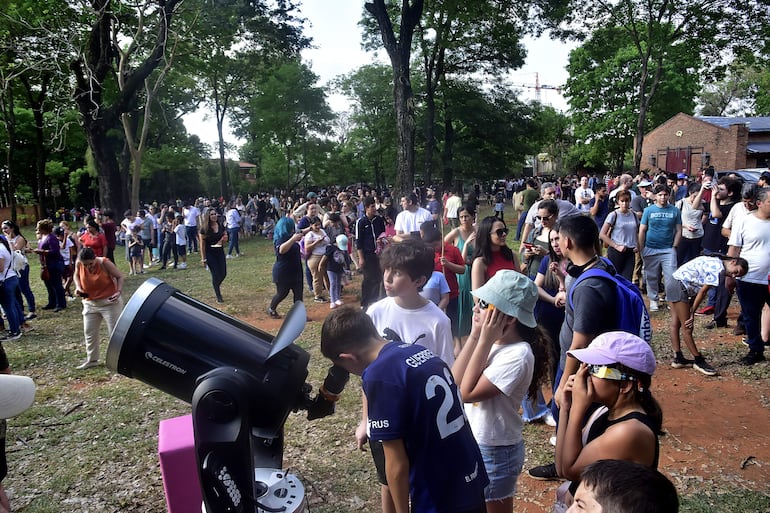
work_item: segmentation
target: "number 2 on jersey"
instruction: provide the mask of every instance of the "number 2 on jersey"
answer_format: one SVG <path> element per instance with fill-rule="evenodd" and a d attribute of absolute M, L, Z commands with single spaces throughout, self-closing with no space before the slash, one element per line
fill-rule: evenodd
<path fill-rule="evenodd" d="M 449 416 L 456 397 L 452 392 L 449 382 L 451 379 L 448 369 L 444 369 L 445 378 L 437 375 L 430 376 L 426 382 L 425 392 L 428 399 L 436 397 L 437 389 L 441 388 L 444 392 L 444 397 L 438 410 L 436 420 L 439 433 L 441 438 L 444 439 L 460 430 L 465 422 L 465 418 L 462 412 L 455 418 L 450 420 Z"/>

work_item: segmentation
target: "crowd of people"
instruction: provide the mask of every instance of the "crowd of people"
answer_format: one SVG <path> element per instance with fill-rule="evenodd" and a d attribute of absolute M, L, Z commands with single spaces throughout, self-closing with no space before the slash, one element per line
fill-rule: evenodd
<path fill-rule="evenodd" d="M 29 244 L 12 221 L 3 221 L 0 253 L 4 281 L 0 301 L 9 328 L 2 340 L 17 340 L 38 314 L 31 288 L 28 257 L 37 253 L 48 298 L 42 309 L 61 312 L 76 295 L 82 299 L 86 356 L 80 370 L 98 365 L 100 327 L 113 328 L 122 309 L 123 275 L 115 264 L 116 250 L 122 245 L 129 275 L 141 275 L 155 265 L 158 270 L 187 268 L 187 259 L 197 256 L 209 272 L 216 301 L 222 304 L 228 259 L 241 257 L 240 238 L 257 236 L 272 240 L 275 258 L 272 274 L 276 289 L 266 313 L 280 319 L 279 307 L 291 291 L 293 302 L 302 301 L 306 285 L 314 302 L 330 305 L 322 331 L 322 353 L 343 369 L 363 376 L 362 419 L 355 435 L 359 449 L 369 444 L 380 481 L 383 512 L 430 511 L 512 511 L 516 485 L 524 460 L 523 423 L 543 422 L 556 428 L 554 462 L 528 470 L 535 479 L 568 479 L 559 490 L 555 508 L 560 512 L 607 497 L 605 466 L 652 483 L 668 482 L 657 471 L 662 413 L 650 390 L 657 362 L 647 341 L 619 326 L 618 283 L 633 283 L 646 298 L 649 313 L 670 307 L 671 365 L 675 368 L 693 368 L 709 376 L 719 374 L 699 350 L 693 336 L 695 315 L 712 315 L 706 329 L 727 329 L 727 308 L 736 290 L 742 314 L 733 332 L 744 335 L 750 351 L 741 360 L 749 366 L 764 360 L 765 343 L 770 339 L 770 172 L 763 173 L 758 184 L 742 184 L 735 176 L 716 179 L 711 168 L 698 175 L 655 175 L 507 180 L 497 192 L 476 186 L 467 194 L 453 188 L 440 195 L 430 188 L 419 188 L 398 198 L 366 188 L 308 191 L 301 202 L 284 195 L 259 194 L 245 198 L 180 200 L 124 213 L 121 222 L 110 211 L 94 209 L 79 218 L 78 225 L 47 219 L 36 224 L 37 244 Z M 342 293 L 354 272 L 360 275 L 360 302 L 345 306 Z M 667 511 L 676 511 L 676 491 L 665 499 Z M 495 214 L 483 218 L 477 213 L 485 200 Z M 518 252 L 512 249 L 511 238 L 520 242 Z M 692 358 L 683 355 L 682 342 Z"/>

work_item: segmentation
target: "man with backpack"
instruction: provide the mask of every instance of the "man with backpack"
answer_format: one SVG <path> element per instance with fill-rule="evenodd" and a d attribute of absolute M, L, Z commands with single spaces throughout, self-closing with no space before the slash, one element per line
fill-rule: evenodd
<path fill-rule="evenodd" d="M 637 288 L 623 277 L 618 275 L 609 260 L 601 258 L 596 251 L 599 239 L 597 226 L 591 217 L 578 215 L 560 219 L 559 236 L 559 246 L 563 255 L 569 260 L 566 283 L 565 318 L 559 335 L 560 359 L 555 381 L 554 402 L 556 407 L 560 407 L 564 399 L 566 386 L 569 379 L 579 368 L 579 361 L 568 355 L 567 351 L 588 347 L 596 336 L 609 331 L 626 331 L 640 337 L 649 342 L 651 338 L 650 320 L 641 295 Z M 530 469 L 529 475 L 537 479 L 558 479 L 554 463 Z"/>

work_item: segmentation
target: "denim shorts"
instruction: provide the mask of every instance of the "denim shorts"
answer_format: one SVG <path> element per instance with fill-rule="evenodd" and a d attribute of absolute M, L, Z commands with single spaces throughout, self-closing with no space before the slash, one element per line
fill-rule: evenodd
<path fill-rule="evenodd" d="M 515 495 L 518 476 L 521 473 L 525 457 L 524 440 L 516 444 L 507 446 L 499 446 L 479 445 L 489 480 L 489 483 L 485 489 L 485 500 L 489 501 L 506 499 Z"/>

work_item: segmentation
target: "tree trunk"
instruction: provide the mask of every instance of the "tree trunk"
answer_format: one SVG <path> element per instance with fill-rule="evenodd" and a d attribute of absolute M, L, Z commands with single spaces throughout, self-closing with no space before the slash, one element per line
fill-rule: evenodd
<path fill-rule="evenodd" d="M 436 111 L 434 94 L 427 94 L 426 97 L 425 146 L 425 162 L 424 179 L 427 186 L 432 186 L 433 164 L 433 156 L 436 148 L 435 129 L 435 123 Z"/>
<path fill-rule="evenodd" d="M 424 0 L 402 0 L 398 39 L 395 34 L 393 25 L 389 17 L 384 0 L 374 0 L 365 4 L 365 8 L 377 21 L 384 46 L 390 59 L 393 71 L 394 89 L 394 107 L 396 115 L 397 141 L 397 173 L 394 194 L 401 196 L 414 188 L 415 142 L 415 109 L 410 77 L 410 59 L 412 38 L 416 27 L 422 15 Z"/>
<path fill-rule="evenodd" d="M 444 112 L 444 124 L 445 128 L 444 133 L 444 148 L 442 152 L 443 178 L 443 184 L 444 188 L 451 188 L 453 185 L 454 176 L 453 163 L 453 148 L 455 137 L 455 133 L 452 118 L 445 103 Z"/>
<path fill-rule="evenodd" d="M 394 95 L 397 129 L 397 171 L 395 187 L 395 192 L 398 197 L 413 190 L 414 186 L 415 152 L 415 113 L 413 93 L 409 79 L 409 72 L 408 63 L 405 68 L 394 64 Z"/>
<path fill-rule="evenodd" d="M 127 201 L 121 193 L 124 189 L 121 175 L 119 171 L 114 144 L 100 123 L 86 124 L 86 134 L 96 167 L 99 171 L 99 195 L 102 208 L 112 209 L 115 213 L 121 213 L 127 208 Z"/>

